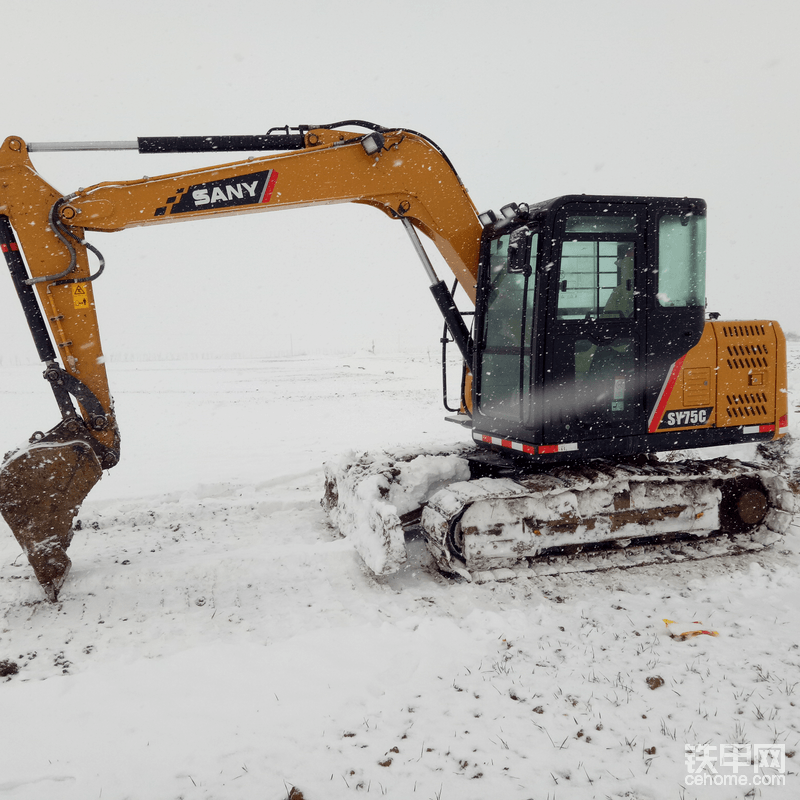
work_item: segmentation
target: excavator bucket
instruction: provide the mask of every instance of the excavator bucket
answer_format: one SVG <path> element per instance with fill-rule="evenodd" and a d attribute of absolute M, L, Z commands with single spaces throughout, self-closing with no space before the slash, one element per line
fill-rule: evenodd
<path fill-rule="evenodd" d="M 72 420 L 73 436 L 68 435 L 69 430 L 59 426 L 46 435 L 36 434 L 27 446 L 8 455 L 0 468 L 0 511 L 26 555 L 48 599 L 54 603 L 72 564 L 66 552 L 71 540 L 73 520 L 85 497 L 102 476 L 102 468 L 94 450 L 81 434 L 79 422 Z"/>

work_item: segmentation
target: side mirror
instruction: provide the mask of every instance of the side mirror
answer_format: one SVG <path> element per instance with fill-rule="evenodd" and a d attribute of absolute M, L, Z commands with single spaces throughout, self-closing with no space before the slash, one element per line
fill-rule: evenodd
<path fill-rule="evenodd" d="M 521 274 L 526 276 L 530 276 L 532 272 L 531 265 L 531 249 L 534 236 L 537 232 L 529 226 L 523 226 L 511 233 L 509 244 L 508 253 L 507 272 L 511 274 Z"/>

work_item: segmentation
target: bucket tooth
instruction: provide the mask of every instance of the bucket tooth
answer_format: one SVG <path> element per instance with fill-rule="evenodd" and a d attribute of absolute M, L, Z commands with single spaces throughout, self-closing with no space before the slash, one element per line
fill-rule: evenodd
<path fill-rule="evenodd" d="M 26 555 L 42 588 L 50 601 L 55 601 L 68 573 L 71 563 L 66 551 L 71 541 L 73 521 L 85 497 L 102 476 L 100 463 L 81 425 L 73 420 L 71 425 L 73 433 L 59 425 L 47 434 L 33 439 L 32 443 L 8 456 L 0 469 L 0 511 Z"/>
<path fill-rule="evenodd" d="M 40 542 L 33 542 L 23 547 L 37 579 L 49 601 L 56 602 L 60 591 L 65 581 L 71 566 L 71 560 L 55 536 Z M 17 538 L 21 545 L 21 537 L 17 534 Z"/>

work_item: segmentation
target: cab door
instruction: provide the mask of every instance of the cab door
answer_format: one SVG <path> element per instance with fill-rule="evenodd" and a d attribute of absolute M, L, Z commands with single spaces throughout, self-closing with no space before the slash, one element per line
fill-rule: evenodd
<path fill-rule="evenodd" d="M 647 211 L 645 205 L 628 203 L 570 202 L 556 212 L 547 276 L 548 298 L 542 383 L 545 412 L 543 439 L 550 444 L 612 438 L 646 432 L 644 370 L 644 336 Z"/>

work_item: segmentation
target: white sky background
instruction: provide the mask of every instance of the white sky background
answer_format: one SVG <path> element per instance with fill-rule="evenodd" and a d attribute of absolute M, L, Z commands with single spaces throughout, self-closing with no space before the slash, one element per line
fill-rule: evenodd
<path fill-rule="evenodd" d="M 800 73 L 800 5 L 794 0 L 731 0 L 567 2 L 408 1 L 401 3 L 165 0 L 124 3 L 37 0 L 14 4 L 3 1 L 3 137 L 14 134 L 29 141 L 128 140 L 147 135 L 257 134 L 277 125 L 315 124 L 355 118 L 422 131 L 444 148 L 480 210 L 576 192 L 700 196 L 709 202 L 709 308 L 728 318 L 774 318 L 800 333 L 796 296 L 800 287 L 795 229 L 800 215 L 798 136 Z M 109 261 L 106 273 L 94 286 L 107 356 L 272 355 L 368 348 L 438 352 L 441 324 L 419 263 L 401 227 L 371 208 L 336 206 L 89 235 Z M 42 177 L 64 193 L 99 182 L 175 171 L 208 163 L 208 157 L 96 153 L 32 154 Z M 10 282 L 0 296 L 1 358 L 36 357 Z M 451 278 L 443 262 L 437 262 L 441 277 Z"/>

